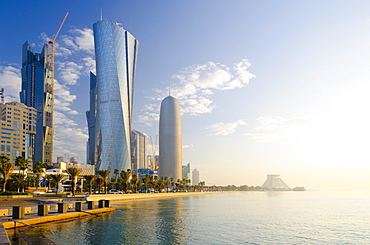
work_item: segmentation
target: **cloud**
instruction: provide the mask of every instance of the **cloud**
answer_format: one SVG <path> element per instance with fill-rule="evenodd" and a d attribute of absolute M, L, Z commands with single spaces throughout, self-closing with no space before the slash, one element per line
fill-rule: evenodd
<path fill-rule="evenodd" d="M 245 135 L 251 136 L 253 140 L 264 142 L 272 142 L 288 138 L 298 133 L 300 128 L 308 122 L 308 119 L 302 118 L 285 118 L 277 116 L 262 116 L 257 119 L 259 125 Z"/>
<path fill-rule="evenodd" d="M 12 64 L 8 64 L 4 66 L 0 66 L 0 79 L 1 83 L 0 88 L 4 88 L 5 100 L 5 102 L 19 101 L 19 93 L 21 89 L 20 84 L 21 86 L 21 81 L 20 70 L 17 65 Z"/>
<path fill-rule="evenodd" d="M 211 131 L 211 135 L 216 136 L 226 136 L 231 134 L 235 132 L 238 126 L 247 125 L 247 124 L 245 121 L 241 120 L 237 120 L 237 121 L 229 123 L 219 123 L 213 124 L 206 128 L 207 129 Z"/>
<path fill-rule="evenodd" d="M 57 62 L 57 66 L 58 66 L 57 70 L 59 71 L 59 75 L 58 76 L 65 84 L 70 85 L 75 85 L 80 77 L 83 66 L 79 65 L 74 62 L 70 61 L 65 61 L 67 62 Z"/>
<path fill-rule="evenodd" d="M 191 144 L 189 145 L 182 145 L 183 150 L 184 149 L 189 148 L 191 148 L 195 145 Z"/>
<path fill-rule="evenodd" d="M 83 51 L 89 54 L 94 54 L 94 47 L 93 30 L 89 28 L 85 28 L 81 29 L 76 28 L 74 29 L 69 30 L 69 35 L 64 35 L 60 37 L 60 41 L 63 46 L 74 51 Z"/>
<path fill-rule="evenodd" d="M 75 115 L 79 113 L 78 112 L 70 108 L 72 104 L 76 98 L 76 95 L 71 95 L 67 86 L 59 84 L 58 80 L 54 79 L 54 92 L 55 96 L 54 101 L 54 109 L 58 111 L 65 112 L 69 114 Z"/>
<path fill-rule="evenodd" d="M 171 82 L 171 95 L 178 99 L 181 109 L 182 114 L 189 114 L 195 116 L 203 114 L 211 113 L 215 106 L 210 97 L 212 95 L 219 91 L 236 89 L 241 88 L 248 84 L 255 76 L 248 70 L 251 64 L 248 60 L 244 59 L 230 67 L 219 63 L 210 62 L 200 65 L 195 65 L 184 68 L 179 73 L 172 76 L 173 82 Z M 152 101 L 155 101 L 158 109 L 161 100 L 168 95 L 168 87 L 166 88 L 153 88 L 153 95 L 148 98 Z M 158 112 L 145 107 L 143 110 L 147 112 L 139 121 L 147 124 L 158 119 L 158 116 L 154 117 L 149 116 Z"/>

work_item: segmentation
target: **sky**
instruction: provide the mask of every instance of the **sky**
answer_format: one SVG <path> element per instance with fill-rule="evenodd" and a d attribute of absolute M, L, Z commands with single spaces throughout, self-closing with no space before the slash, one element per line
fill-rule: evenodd
<path fill-rule="evenodd" d="M 370 126 L 370 68 L 370 1 L 307 1 L 189 0 L 169 1 L 165 0 L 111 1 L 81 0 L 50 1 L 40 0 L 35 1 L 0 1 L 0 33 L 0 87 L 5 88 L 6 102 L 19 101 L 22 44 L 28 40 L 36 53 L 41 52 L 43 43 L 55 34 L 67 11 L 69 15 L 56 41 L 55 76 L 55 119 L 54 156 L 75 157 L 80 162 L 86 162 L 87 127 L 85 113 L 89 106 L 89 72 L 95 70 L 95 63 L 92 26 L 100 17 L 118 23 L 137 38 L 140 43 L 134 90 L 133 128 L 155 138 L 158 133 L 158 119 L 161 100 L 168 95 L 168 89 L 171 85 L 171 95 L 178 99 L 181 110 L 183 141 L 183 164 L 189 163 L 200 171 L 200 178 L 208 185 L 242 185 L 261 186 L 269 174 L 278 174 L 291 187 L 303 186 L 311 190 L 370 190 L 370 157 L 369 152 Z"/>

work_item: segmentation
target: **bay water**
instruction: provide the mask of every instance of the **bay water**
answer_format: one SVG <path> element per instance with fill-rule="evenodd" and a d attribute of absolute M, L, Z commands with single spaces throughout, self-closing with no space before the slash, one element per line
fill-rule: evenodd
<path fill-rule="evenodd" d="M 133 200 L 112 204 L 117 210 L 113 212 L 71 221 L 65 221 L 40 225 L 34 228 L 21 228 L 9 233 L 14 233 L 11 238 L 14 244 L 370 244 L 370 191 L 342 192 L 304 191 L 306 192 L 229 192 L 159 199 Z"/>

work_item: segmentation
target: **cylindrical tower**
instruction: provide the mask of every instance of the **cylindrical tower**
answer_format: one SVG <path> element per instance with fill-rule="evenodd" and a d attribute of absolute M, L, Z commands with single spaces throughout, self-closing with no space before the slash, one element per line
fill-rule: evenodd
<path fill-rule="evenodd" d="M 178 101 L 172 96 L 169 96 L 162 100 L 160 112 L 159 131 L 159 177 L 165 177 L 172 178 L 176 181 L 182 178 L 182 133 L 181 124 L 180 109 Z"/>

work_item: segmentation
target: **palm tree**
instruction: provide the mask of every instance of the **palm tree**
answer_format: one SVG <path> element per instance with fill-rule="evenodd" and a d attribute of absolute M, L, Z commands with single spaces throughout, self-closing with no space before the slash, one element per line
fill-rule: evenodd
<path fill-rule="evenodd" d="M 119 174 L 120 174 L 119 169 L 115 169 L 114 171 L 115 179 L 115 183 L 116 187 L 115 187 L 118 191 L 119 187 L 119 182 L 118 184 L 119 180 L 118 182 Z"/>
<path fill-rule="evenodd" d="M 45 176 L 46 178 L 48 190 L 50 190 L 52 181 L 53 180 L 52 175 L 53 174 L 49 174 Z"/>
<path fill-rule="evenodd" d="M 133 174 L 132 177 L 131 181 L 133 185 L 134 191 L 136 194 L 140 180 L 136 174 Z"/>
<path fill-rule="evenodd" d="M 155 177 L 152 177 L 151 183 L 152 183 L 154 190 L 155 191 L 157 189 L 158 185 L 158 176 L 153 176 Z"/>
<path fill-rule="evenodd" d="M 146 174 L 144 179 L 143 180 L 145 188 L 145 191 L 148 191 L 148 186 L 151 181 L 151 176 L 148 174 Z"/>
<path fill-rule="evenodd" d="M 121 172 L 121 176 L 123 180 L 125 194 L 127 192 L 129 184 L 130 178 L 132 174 L 131 169 L 127 169 L 127 171 L 122 170 Z"/>
<path fill-rule="evenodd" d="M 109 180 L 110 170 L 99 170 L 99 172 L 98 170 L 99 174 L 103 180 L 104 186 L 105 194 L 107 194 L 107 189 Z"/>
<path fill-rule="evenodd" d="M 22 156 L 17 156 L 15 162 L 15 166 L 18 166 L 19 168 L 19 174 L 22 169 L 23 175 L 20 174 L 17 176 L 24 179 L 18 181 L 18 184 L 21 184 L 24 180 L 25 175 L 25 171 L 28 167 L 28 162 L 26 158 Z M 24 185 L 22 185 L 22 192 L 24 192 Z M 18 185 L 18 193 L 20 189 Z"/>
<path fill-rule="evenodd" d="M 77 180 L 78 176 L 82 173 L 82 169 L 81 169 L 74 167 L 70 167 L 69 169 L 68 167 L 66 171 L 70 177 L 72 181 L 72 194 L 74 198 L 75 196 L 75 192 Z"/>
<path fill-rule="evenodd" d="M 2 155 L 0 157 L 0 175 L 1 173 L 3 177 L 2 182 L 2 192 L 5 192 L 6 188 L 6 186 L 9 176 L 15 168 L 15 166 L 14 165 L 10 163 L 10 160 L 8 156 Z"/>
<path fill-rule="evenodd" d="M 92 194 L 92 189 L 94 180 L 99 176 L 96 175 L 87 175 L 83 177 L 88 181 L 89 185 L 89 194 Z"/>
<path fill-rule="evenodd" d="M 56 195 L 58 194 L 59 186 L 60 183 L 64 180 L 65 176 L 62 174 L 53 174 L 52 176 L 51 174 L 51 178 L 56 182 Z"/>
<path fill-rule="evenodd" d="M 99 195 L 101 192 L 101 186 L 103 182 L 103 181 L 100 175 L 97 175 L 96 181 L 98 185 L 98 189 Z"/>
<path fill-rule="evenodd" d="M 22 170 L 24 176 L 25 173 L 24 172 L 28 167 L 28 162 L 26 158 L 22 156 L 18 156 L 17 158 L 16 156 L 15 165 L 15 166 L 19 167 L 19 170 Z"/>
<path fill-rule="evenodd" d="M 36 174 L 36 190 L 38 190 L 40 181 L 40 176 L 45 172 L 44 167 L 45 169 L 45 165 L 44 164 L 40 162 L 36 162 L 34 165 L 33 169 L 33 173 Z"/>
<path fill-rule="evenodd" d="M 16 185 L 18 189 L 17 190 L 19 193 L 20 187 L 23 187 L 25 183 L 25 178 L 24 178 L 25 176 L 19 173 L 15 173 L 17 174 L 10 174 L 8 182 L 8 186 L 11 185 L 15 186 Z"/>

